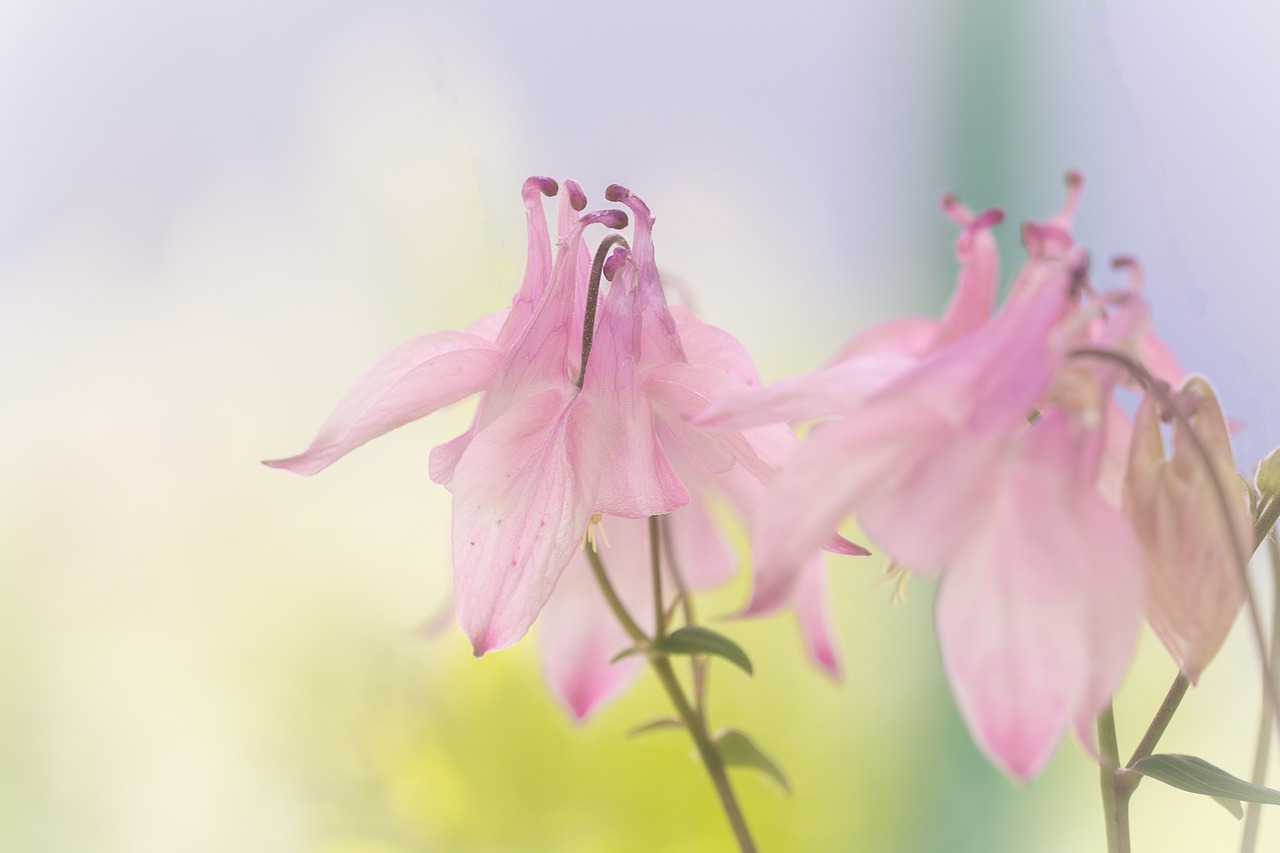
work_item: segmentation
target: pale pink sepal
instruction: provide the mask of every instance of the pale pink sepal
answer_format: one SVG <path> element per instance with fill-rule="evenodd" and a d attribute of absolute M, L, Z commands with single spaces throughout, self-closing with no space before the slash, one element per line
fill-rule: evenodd
<path fill-rule="evenodd" d="M 478 336 L 464 332 L 448 331 L 419 336 L 397 347 L 376 363 L 351 389 L 325 422 L 307 450 L 293 457 L 265 461 L 266 465 L 304 475 L 315 474 L 366 442 L 479 391 L 489 383 L 498 367 L 501 357 L 495 345 Z"/>
<path fill-rule="evenodd" d="M 827 602 L 827 570 L 825 557 L 816 555 L 805 562 L 800 571 L 794 594 L 794 612 L 807 654 L 818 668 L 833 678 L 838 679 L 842 676 L 842 666 L 834 635 Z"/>
<path fill-rule="evenodd" d="M 832 358 L 831 363 L 845 361 L 865 355 L 877 355 L 919 357 L 933 347 L 937 337 L 938 321 L 930 318 L 916 317 L 903 317 L 889 319 L 868 327 L 843 344 Z"/>
<path fill-rule="evenodd" d="M 612 658 L 633 644 L 607 604 L 591 569 L 585 552 L 581 549 L 571 558 L 539 618 L 538 635 L 543 672 L 550 690 L 571 717 L 583 721 L 633 683 L 644 663 L 643 655 L 630 656 L 613 663 Z M 613 587 L 628 611 L 647 632 L 653 630 L 653 615 L 647 519 L 605 518 L 595 542 Z"/>
<path fill-rule="evenodd" d="M 785 425 L 775 423 L 749 429 L 723 428 L 706 428 L 697 423 L 699 415 L 713 403 L 741 392 L 746 389 L 740 380 L 711 365 L 673 362 L 653 368 L 647 375 L 645 387 L 657 414 L 668 428 L 676 444 L 698 470 L 704 473 L 721 473 L 739 464 L 761 481 L 771 480 L 781 462 L 796 445 L 796 438 Z"/>
<path fill-rule="evenodd" d="M 1018 780 L 1031 779 L 1045 764 L 1068 725 L 1076 727 L 1087 747 L 1093 743 L 1087 729 L 1123 678 L 1137 640 L 1143 598 L 1140 555 L 1136 540 L 1123 519 L 1087 482 L 1079 482 L 1073 464 L 1073 438 L 1068 423 L 1054 412 L 1029 430 L 1027 438 L 994 474 L 997 481 L 988 516 L 949 565 L 941 583 L 936 606 L 937 630 L 944 664 L 959 707 L 979 747 Z"/>
<path fill-rule="evenodd" d="M 675 321 L 689 363 L 711 365 L 740 381 L 744 386 L 751 387 L 759 385 L 759 378 L 753 361 L 744 346 L 729 333 L 715 326 L 703 322 L 687 307 L 680 305 L 670 305 L 670 312 Z"/>
<path fill-rule="evenodd" d="M 752 548 L 756 582 L 750 612 L 767 612 L 787 599 L 802 562 L 824 545 L 854 507 L 878 483 L 887 482 L 915 445 L 929 443 L 924 435 L 933 425 L 901 420 L 899 411 L 883 409 L 862 417 L 818 425 L 774 480 L 754 522 Z M 839 476 L 831 476 L 834 464 L 839 465 Z M 862 448 L 875 448 L 875 452 L 865 452 Z"/>
<path fill-rule="evenodd" d="M 1234 469 L 1227 426 L 1212 390 L 1203 379 L 1193 376 L 1186 382 L 1199 398 L 1190 422 L 1212 457 L 1217 476 L 1227 486 L 1232 525 L 1225 525 L 1212 476 L 1180 421 L 1173 424 L 1173 450 L 1166 459 L 1156 402 L 1145 396 L 1136 414 L 1123 506 L 1142 542 L 1146 558 L 1148 599 L 1146 616 L 1163 643 L 1193 685 L 1220 648 L 1246 597 L 1236 553 L 1250 553 L 1252 530 L 1250 513 Z"/>
<path fill-rule="evenodd" d="M 598 483 L 599 449 L 591 408 L 576 395 L 566 406 L 566 394 L 553 388 L 521 402 L 476 435 L 460 459 L 454 476 L 453 544 L 455 597 L 459 622 L 473 644 L 477 656 L 513 644 L 524 635 L 553 590 L 563 568 L 581 543 L 593 510 Z"/>
<path fill-rule="evenodd" d="M 695 419 L 695 423 L 716 428 L 743 428 L 787 421 L 803 421 L 851 411 L 917 363 L 917 357 L 896 354 L 865 354 L 843 361 L 838 361 L 815 371 L 786 379 L 764 388 L 733 395 L 707 408 Z"/>

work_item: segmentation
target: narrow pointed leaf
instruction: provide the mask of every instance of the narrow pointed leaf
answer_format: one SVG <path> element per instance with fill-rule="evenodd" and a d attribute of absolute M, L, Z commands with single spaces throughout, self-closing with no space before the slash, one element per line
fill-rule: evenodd
<path fill-rule="evenodd" d="M 659 718 L 633 728 L 627 732 L 628 737 L 632 737 L 643 734 L 663 729 L 678 728 L 682 728 L 683 724 L 679 720 L 672 718 Z"/>
<path fill-rule="evenodd" d="M 1216 798 L 1280 805 L 1280 791 L 1244 781 L 1197 757 L 1177 754 L 1159 754 L 1140 759 L 1131 769 L 1179 789 Z"/>
<path fill-rule="evenodd" d="M 753 666 L 745 651 L 734 641 L 723 635 L 699 625 L 689 625 L 677 629 L 657 644 L 656 648 L 668 654 L 707 654 L 723 658 L 733 663 L 749 674 L 753 674 Z"/>
<path fill-rule="evenodd" d="M 715 740 L 722 759 L 729 766 L 747 767 L 762 773 L 778 785 L 785 794 L 790 795 L 791 789 L 787 776 L 777 763 L 763 752 L 748 735 L 738 730 L 729 729 L 720 733 Z"/>
<path fill-rule="evenodd" d="M 615 663 L 630 656 L 643 653 L 646 650 L 638 646 L 634 646 L 621 651 L 610 659 L 611 664 Z"/>
<path fill-rule="evenodd" d="M 1243 819 L 1244 811 L 1240 801 L 1232 799 L 1220 797 L 1213 797 L 1214 801 L 1216 802 L 1229 812 L 1238 820 Z"/>

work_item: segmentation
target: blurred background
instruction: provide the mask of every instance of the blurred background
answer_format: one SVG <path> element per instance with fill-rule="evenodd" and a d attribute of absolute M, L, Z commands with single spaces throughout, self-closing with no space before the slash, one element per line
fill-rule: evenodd
<path fill-rule="evenodd" d="M 535 639 L 476 661 L 456 628 L 425 642 L 415 630 L 447 602 L 449 495 L 426 479 L 427 450 L 466 427 L 465 405 L 381 439 L 312 481 L 286 476 L 256 463 L 300 450 L 350 382 L 390 346 L 423 331 L 456 328 L 508 303 L 525 259 L 520 184 L 530 173 L 577 178 L 598 204 L 608 182 L 626 183 L 656 211 L 658 262 L 693 295 L 704 317 L 742 339 L 769 380 L 813 368 L 865 324 L 902 312 L 939 313 L 953 280 L 952 229 L 937 209 L 942 191 L 1009 213 L 1000 235 L 1008 270 L 1019 261 L 1016 222 L 1056 211 L 1068 166 L 1087 176 L 1078 233 L 1100 262 L 1123 251 L 1143 260 L 1157 327 L 1189 366 L 1212 378 L 1229 413 L 1247 423 L 1236 444 L 1243 470 L 1280 441 L 1274 328 L 1280 313 L 1273 204 L 1280 195 L 1280 11 L 1265 2 L 931 0 L 772 4 L 659 2 L 621 6 L 567 2 L 221 2 L 0 2 L 0 850 L 28 853 L 415 853 L 419 851 L 730 851 L 730 838 L 683 735 L 624 736 L 666 709 L 650 679 L 581 727 L 566 721 L 539 681 Z M 714 723 L 746 729 L 791 773 L 793 798 L 748 773 L 735 780 L 766 851 L 1103 850 L 1095 765 L 1069 740 L 1039 779 L 1021 788 L 992 769 L 970 743 L 941 675 L 931 625 L 932 582 L 914 581 L 902 606 L 872 587 L 882 560 L 837 562 L 830 583 L 846 677 L 834 684 L 807 666 L 789 618 L 722 624 L 756 659 L 757 677 L 718 670 L 712 694 Z M 1238 629 L 1162 742 L 1247 777 L 1259 705 L 1253 648 Z M 1147 783 L 1134 800 L 1135 849 L 1236 850 L 1241 826 L 1213 802 Z M 1175 671 L 1149 633 L 1117 703 L 1122 753 L 1129 754 Z M 712 597 L 703 612 L 730 613 L 746 595 L 741 583 Z M 1280 843 L 1280 814 L 1264 815 L 1262 850 Z"/>

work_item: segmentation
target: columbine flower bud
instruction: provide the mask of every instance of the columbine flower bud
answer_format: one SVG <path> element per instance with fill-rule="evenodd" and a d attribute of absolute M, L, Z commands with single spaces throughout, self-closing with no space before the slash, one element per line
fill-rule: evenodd
<path fill-rule="evenodd" d="M 1255 478 L 1255 484 L 1260 498 L 1264 499 L 1280 493 L 1280 448 L 1277 448 L 1259 463 Z"/>
<path fill-rule="evenodd" d="M 1157 402 L 1149 395 L 1144 398 L 1135 418 L 1126 479 L 1124 507 L 1142 543 L 1146 557 L 1148 594 L 1147 619 L 1192 684 L 1219 649 L 1246 596 L 1236 555 L 1249 552 L 1251 524 L 1245 497 L 1237 485 L 1227 427 L 1213 389 L 1204 379 L 1189 376 L 1177 398 L 1189 408 L 1189 422 L 1211 459 L 1207 464 L 1181 420 L 1172 423 L 1172 455 L 1165 457 Z M 1215 479 L 1226 492 L 1231 518 L 1227 525 L 1219 501 Z M 1238 549 L 1230 540 L 1237 536 Z"/>

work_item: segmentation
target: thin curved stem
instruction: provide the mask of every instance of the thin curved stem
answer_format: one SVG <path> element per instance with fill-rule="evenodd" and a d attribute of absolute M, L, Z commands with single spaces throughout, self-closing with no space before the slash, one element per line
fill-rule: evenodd
<path fill-rule="evenodd" d="M 591 547 L 586 552 L 594 575 L 609 606 L 627 633 L 638 646 L 644 649 L 651 667 L 692 739 L 719 799 L 741 853 L 759 853 L 728 777 L 722 757 L 707 728 L 704 716 L 690 704 L 666 654 L 655 647 L 655 640 L 647 635 L 630 614 L 616 593 L 600 557 Z M 651 533 L 658 529 L 656 525 L 651 528 Z"/>
<path fill-rule="evenodd" d="M 1130 838 L 1128 805 L 1131 792 L 1122 790 L 1117 735 L 1112 705 L 1108 704 L 1097 719 L 1097 731 L 1100 756 L 1100 786 L 1104 811 L 1108 853 L 1130 853 Z"/>
<path fill-rule="evenodd" d="M 666 613 L 662 585 L 660 533 L 659 522 L 659 516 L 649 516 L 648 525 L 652 586 L 655 612 L 655 642 L 660 642 L 666 635 Z"/>
<path fill-rule="evenodd" d="M 695 624 L 694 604 L 679 561 L 673 548 L 668 516 L 661 516 L 660 521 L 660 528 L 662 535 L 662 549 L 672 578 L 677 588 L 681 610 L 686 624 L 691 625 Z M 709 679 L 708 662 L 703 655 L 691 655 L 689 660 L 693 690 L 693 705 L 700 715 L 706 716 L 706 696 Z"/>
<path fill-rule="evenodd" d="M 1140 760 L 1151 755 L 1166 730 L 1186 693 L 1190 685 L 1189 679 L 1179 671 L 1170 687 L 1161 705 L 1139 744 L 1125 766 L 1130 769 Z"/>
<path fill-rule="evenodd" d="M 1174 402 L 1165 383 L 1157 381 L 1142 364 L 1127 354 L 1103 348 L 1081 347 L 1071 350 L 1072 357 L 1091 357 L 1109 361 L 1122 367 L 1147 391 L 1158 398 L 1162 404 L 1182 426 L 1209 474 L 1226 530 L 1231 531 L 1233 522 L 1227 485 L 1222 482 L 1212 457 L 1197 431 L 1191 425 L 1188 418 Z M 1274 665 L 1264 633 L 1260 612 L 1248 576 L 1249 556 L 1235 536 L 1228 536 L 1234 553 L 1236 566 L 1246 594 L 1246 603 L 1251 625 L 1260 659 L 1265 700 L 1274 724 L 1280 731 L 1280 695 L 1273 676 Z M 1255 527 L 1255 552 L 1270 528 L 1265 529 L 1259 537 Z"/>
<path fill-rule="evenodd" d="M 1274 538 L 1267 538 L 1272 576 L 1273 589 L 1271 635 L 1271 650 L 1273 663 L 1280 658 L 1280 547 Z M 1264 706 L 1256 740 L 1255 753 L 1251 779 L 1254 784 L 1265 785 L 1270 752 L 1272 728 Z M 1254 853 L 1260 828 L 1261 808 L 1257 802 L 1251 802 L 1247 804 L 1241 844 L 1241 853 Z M 1280 501 L 1273 497 L 1268 504 L 1280 505 Z M 1270 525 L 1261 532 L 1265 538 L 1270 530 Z M 1260 514 L 1261 521 L 1265 513 L 1266 505 Z M 1271 526 L 1276 521 L 1272 517 Z"/>

